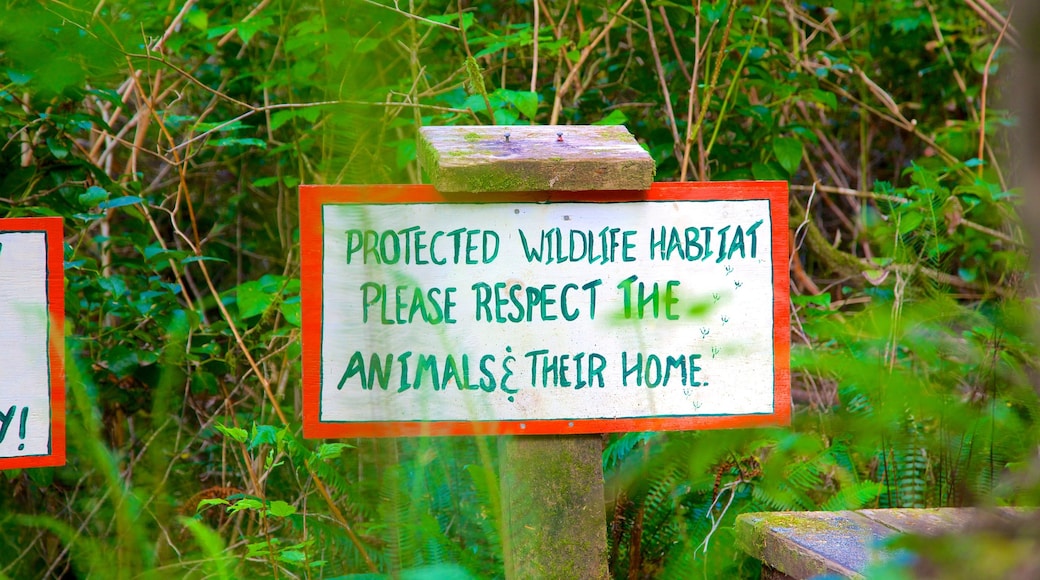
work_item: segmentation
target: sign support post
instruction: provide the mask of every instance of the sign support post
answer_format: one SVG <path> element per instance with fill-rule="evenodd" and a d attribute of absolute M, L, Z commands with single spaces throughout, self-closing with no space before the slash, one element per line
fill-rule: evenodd
<path fill-rule="evenodd" d="M 499 439 L 500 488 L 507 578 L 608 578 L 604 482 L 602 467 L 603 436 L 598 434 L 573 435 L 504 436 Z M 529 126 L 523 127 L 423 127 L 421 160 L 435 187 L 441 192 L 500 193 L 522 191 L 646 191 L 652 183 L 655 169 L 653 160 L 623 126 Z"/>

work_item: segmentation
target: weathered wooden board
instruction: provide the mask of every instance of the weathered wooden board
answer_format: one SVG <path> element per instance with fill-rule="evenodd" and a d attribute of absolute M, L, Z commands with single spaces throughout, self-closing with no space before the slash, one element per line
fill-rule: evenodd
<path fill-rule="evenodd" d="M 654 184 L 649 190 L 627 193 L 456 195 L 446 196 L 427 186 L 305 186 L 301 188 L 303 279 L 305 430 L 307 436 L 381 436 L 495 433 L 533 434 L 712 428 L 786 423 L 789 419 L 787 192 L 784 182 Z"/>
<path fill-rule="evenodd" d="M 848 578 L 859 578 L 870 563 L 882 561 L 893 556 L 879 548 L 881 544 L 893 535 L 906 533 L 932 535 L 956 532 L 987 518 L 1009 518 L 1012 514 L 1008 507 L 997 510 L 982 510 L 971 508 L 939 508 L 935 509 L 873 509 L 832 512 L 783 512 L 743 514 L 737 517 L 736 528 L 738 543 L 745 552 L 762 561 L 765 565 L 799 580 L 827 573 Z"/>
<path fill-rule="evenodd" d="M 0 351 L 3 357 L 0 366 L 0 469 L 63 465 L 65 460 L 64 369 L 64 346 L 63 227 L 61 218 L 0 218 Z"/>
<path fill-rule="evenodd" d="M 850 578 L 860 578 L 860 573 L 871 561 L 873 549 L 879 541 L 893 533 L 892 529 L 850 511 L 836 512 L 787 512 L 744 514 L 737 518 L 737 539 L 743 550 L 772 567 L 795 578 L 808 578 L 823 574 L 833 574 Z"/>
<path fill-rule="evenodd" d="M 655 168 L 653 160 L 639 145 L 624 126 L 453 126 L 453 127 L 421 127 L 420 162 L 435 188 L 442 192 L 565 191 L 600 190 L 647 190 L 652 182 Z"/>

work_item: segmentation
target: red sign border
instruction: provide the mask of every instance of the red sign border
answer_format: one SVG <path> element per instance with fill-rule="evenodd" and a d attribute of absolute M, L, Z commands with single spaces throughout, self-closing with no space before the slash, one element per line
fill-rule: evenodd
<path fill-rule="evenodd" d="M 47 299 L 49 316 L 49 340 L 48 355 L 50 383 L 50 454 L 44 455 L 0 458 L 0 470 L 26 468 L 62 466 L 66 464 L 65 364 L 64 333 L 65 321 L 64 298 L 64 240 L 63 217 L 20 217 L 16 218 L 0 218 L 0 232 L 8 233 L 13 232 L 44 233 L 46 238 Z"/>
<path fill-rule="evenodd" d="M 439 192 L 430 185 L 300 185 L 300 192 L 303 408 L 304 438 L 437 436 L 448 435 L 536 435 L 739 428 L 789 424 L 791 415 L 790 376 L 790 335 L 788 186 L 786 182 L 756 181 L 752 182 L 711 182 L 655 183 L 646 191 L 532 192 L 480 194 Z M 322 422 L 319 417 L 321 385 L 322 279 L 323 241 L 322 205 L 334 204 L 483 203 L 508 202 L 595 202 L 759 200 L 768 198 L 770 205 L 774 293 L 773 299 L 774 341 L 774 405 L 772 414 L 604 419 L 396 422 Z"/>

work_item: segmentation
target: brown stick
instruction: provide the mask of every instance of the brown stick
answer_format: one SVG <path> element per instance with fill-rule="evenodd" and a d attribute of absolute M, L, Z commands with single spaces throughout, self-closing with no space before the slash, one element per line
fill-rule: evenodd
<path fill-rule="evenodd" d="M 673 138 L 674 148 L 673 154 L 678 156 L 681 149 L 681 139 L 679 135 L 676 121 L 667 82 L 655 38 L 652 20 L 652 16 L 646 0 L 640 0 L 643 7 L 646 20 L 650 46 L 652 52 L 659 81 L 665 102 L 665 109 Z"/>
<path fill-rule="evenodd" d="M 987 95 L 989 79 L 989 73 L 993 59 L 998 48 L 1008 29 L 1011 20 L 1006 20 L 988 56 L 983 73 L 980 103 L 980 120 L 979 141 L 977 158 L 981 161 L 984 159 L 985 147 L 986 113 L 987 111 Z M 983 170 L 983 164 L 978 165 L 978 176 L 981 177 Z"/>
<path fill-rule="evenodd" d="M 681 173 L 681 180 L 685 181 L 685 168 L 688 162 L 693 136 L 700 134 L 701 127 L 706 116 L 711 94 L 716 87 L 729 37 L 736 9 L 736 3 L 732 3 L 727 21 L 716 57 L 715 65 L 709 85 L 701 98 L 700 107 L 695 123 L 688 123 L 688 129 Z M 695 94 L 695 85 L 691 82 L 691 95 Z"/>
<path fill-rule="evenodd" d="M 556 92 L 553 107 L 550 118 L 549 125 L 557 125 L 562 107 L 562 95 L 569 90 L 582 66 L 588 58 L 591 53 L 605 37 L 607 33 L 614 25 L 617 20 L 628 8 L 634 0 L 626 0 L 625 2 L 604 26 L 594 39 L 583 49 L 575 66 L 570 72 Z"/>

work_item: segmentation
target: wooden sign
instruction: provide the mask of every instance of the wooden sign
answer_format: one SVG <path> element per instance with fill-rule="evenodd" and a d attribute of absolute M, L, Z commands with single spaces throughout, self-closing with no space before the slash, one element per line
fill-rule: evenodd
<path fill-rule="evenodd" d="M 63 255 L 63 225 L 62 218 L 0 218 L 0 351 L 4 355 L 0 366 L 0 469 L 65 465 L 64 318 Z"/>
<path fill-rule="evenodd" d="M 787 184 L 750 181 L 746 183 L 653 184 L 649 190 L 630 192 L 443 194 L 428 186 L 305 186 L 301 188 L 304 422 L 307 437 L 585 433 L 737 427 L 788 423 L 790 414 Z"/>

